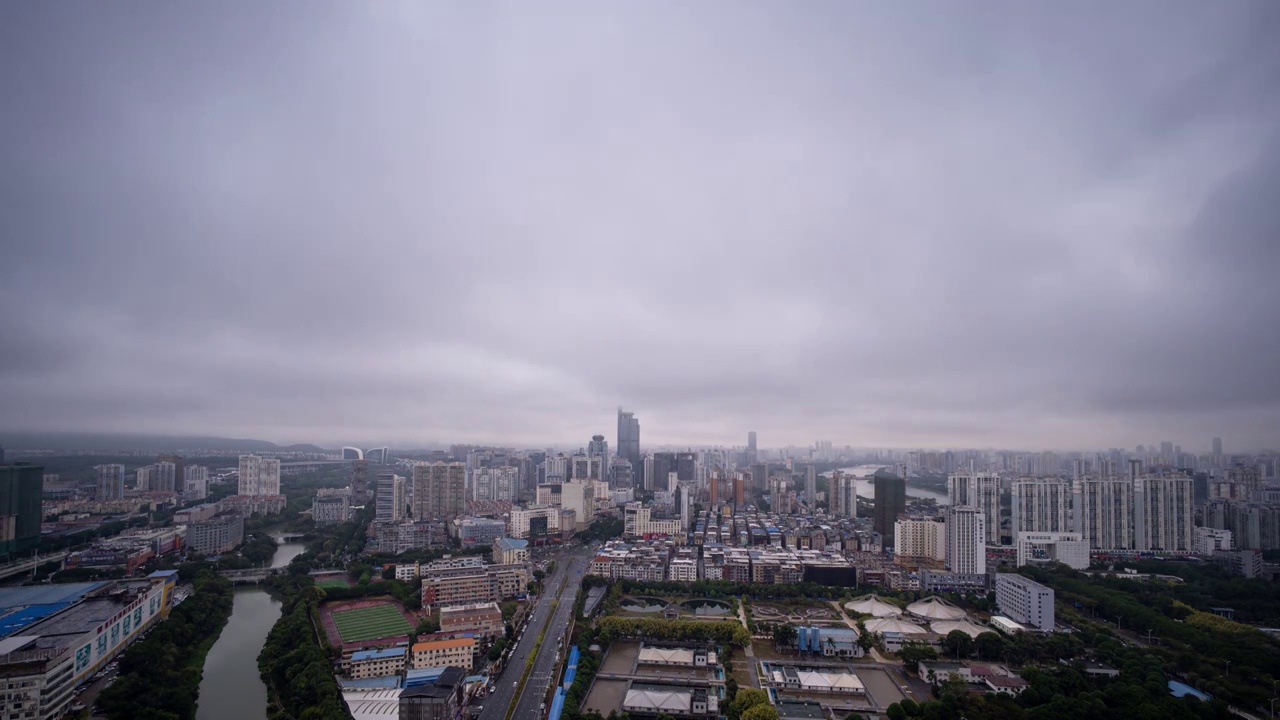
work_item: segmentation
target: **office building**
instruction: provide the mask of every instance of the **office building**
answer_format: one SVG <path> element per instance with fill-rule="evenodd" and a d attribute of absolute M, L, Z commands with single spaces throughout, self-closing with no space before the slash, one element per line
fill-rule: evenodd
<path fill-rule="evenodd" d="M 1071 486 L 1068 481 L 1056 478 L 1024 478 L 1013 482 L 1011 495 L 1012 531 L 1014 539 L 1022 532 L 1044 533 L 1049 532 L 1068 532 L 1072 530 L 1070 519 Z"/>
<path fill-rule="evenodd" d="M 370 498 L 369 491 L 369 462 L 361 457 L 351 461 L 351 468 L 350 495 L 352 506 L 362 507 L 368 503 Z M 344 448 L 344 457 L 347 449 Z"/>
<path fill-rule="evenodd" d="M 813 465 L 807 465 L 805 469 L 805 498 L 807 507 L 812 511 L 816 508 L 817 490 L 817 468 Z M 852 516 L 856 516 L 856 500 L 854 506 L 854 511 Z"/>
<path fill-rule="evenodd" d="M 685 535 L 682 530 L 680 520 L 676 519 L 665 520 L 652 518 L 651 509 L 640 502 L 630 502 L 624 509 L 624 537 L 631 539 L 646 539 L 656 536 L 670 536 L 679 543 L 683 543 Z"/>
<path fill-rule="evenodd" d="M 312 519 L 318 525 L 327 525 L 347 522 L 350 518 L 350 505 L 347 493 L 318 494 L 313 497 L 312 512 Z"/>
<path fill-rule="evenodd" d="M 241 455 L 239 459 L 238 488 L 238 494 L 248 496 L 280 495 L 280 460 L 252 455 Z"/>
<path fill-rule="evenodd" d="M 378 473 L 375 504 L 375 521 L 381 523 L 398 523 L 404 519 L 407 504 L 405 494 L 405 478 L 388 471 Z"/>
<path fill-rule="evenodd" d="M 23 462 L 18 462 L 8 465 L 0 465 L 0 558 L 8 558 L 39 546 L 42 515 L 43 484 L 44 467 Z"/>
<path fill-rule="evenodd" d="M 1126 478 L 1086 478 L 1076 483 L 1074 506 L 1074 519 L 1075 529 L 1089 545 L 1091 550 L 1130 550 L 1133 546 L 1132 522 L 1134 483 Z"/>
<path fill-rule="evenodd" d="M 606 472 L 610 465 L 610 459 L 609 455 L 608 444 L 604 435 L 593 435 L 587 447 L 587 456 L 598 459 L 601 469 L 602 467 Z M 602 477 L 596 479 L 605 479 Z"/>
<path fill-rule="evenodd" d="M 1144 475 L 1134 482 L 1133 493 L 1133 521 L 1135 550 L 1142 551 L 1188 553 L 1192 552 L 1194 519 L 1193 482 L 1189 477 L 1178 475 Z"/>
<path fill-rule="evenodd" d="M 1052 589 L 1020 575 L 1011 573 L 998 573 L 996 577 L 996 603 L 1000 612 L 1016 622 L 1050 632 L 1055 627 L 1054 608 L 1054 593 Z"/>
<path fill-rule="evenodd" d="M 987 544 L 1001 545 L 1000 526 L 1000 483 L 998 475 L 991 473 L 966 472 L 949 475 L 948 480 L 949 504 L 959 507 L 975 507 L 983 513 Z"/>
<path fill-rule="evenodd" d="M 204 466 L 193 465 L 184 467 L 182 488 L 183 500 L 187 502 L 205 499 L 208 495 L 208 468 Z"/>
<path fill-rule="evenodd" d="M 630 462 L 633 479 L 640 476 L 644 459 L 640 450 L 640 427 L 639 422 L 632 412 L 625 412 L 619 407 L 617 419 L 616 445 L 615 450 L 616 454 Z"/>
<path fill-rule="evenodd" d="M 886 540 L 893 537 L 894 524 L 906 506 L 905 482 L 903 478 L 891 475 L 877 474 L 874 478 L 874 530 Z"/>
<path fill-rule="evenodd" d="M 946 552 L 947 567 L 952 573 L 963 574 L 982 574 L 986 572 L 986 540 L 985 515 L 981 509 L 970 506 L 952 506 L 947 509 L 946 514 L 947 537 Z"/>
<path fill-rule="evenodd" d="M 1220 551 L 1229 551 L 1233 549 L 1231 531 L 1227 530 L 1200 526 L 1193 529 L 1193 550 L 1196 554 L 1208 556 Z"/>
<path fill-rule="evenodd" d="M 223 512 L 208 520 L 188 523 L 186 541 L 189 548 L 203 555 L 210 556 L 230 552 L 243 541 L 243 519 L 240 514 L 233 512 Z"/>
<path fill-rule="evenodd" d="M 757 443 L 757 435 L 756 431 L 749 431 L 748 434 L 746 454 L 746 465 L 756 465 L 758 456 Z"/>
<path fill-rule="evenodd" d="M 945 522 L 934 519 L 898 519 L 894 526 L 894 554 L 900 558 L 923 559 L 940 562 L 946 560 L 947 536 L 947 526 Z"/>
<path fill-rule="evenodd" d="M 506 524 L 502 519 L 473 517 L 475 518 L 466 518 L 456 521 L 458 529 L 457 535 L 463 547 L 470 547 L 491 546 L 496 539 L 506 535 Z"/>
<path fill-rule="evenodd" d="M 560 507 L 547 505 L 522 508 L 513 508 L 509 515 L 509 535 L 514 538 L 544 538 L 549 535 L 561 533 L 560 514 Z"/>
<path fill-rule="evenodd" d="M 413 515 L 416 520 L 449 521 L 462 516 L 465 511 L 466 465 L 459 462 L 433 462 L 416 464 L 412 471 L 412 479 Z"/>
<path fill-rule="evenodd" d="M 670 452 L 658 452 L 652 454 L 645 459 L 645 489 L 651 492 L 662 491 L 673 491 L 676 487 L 671 481 L 672 474 L 676 472 L 676 453 Z"/>
<path fill-rule="evenodd" d="M 514 564 L 527 563 L 529 559 L 529 545 L 528 540 L 505 537 L 498 537 L 493 539 L 491 557 L 496 564 Z"/>
<path fill-rule="evenodd" d="M 1018 567 L 1029 564 L 1038 563 L 1058 562 L 1079 570 L 1088 569 L 1090 557 L 1088 544 L 1084 541 L 1079 533 L 1069 532 L 1020 532 L 1016 537 L 1016 562 Z"/>
<path fill-rule="evenodd" d="M 832 516 L 844 518 L 857 518 L 856 477 L 841 472 L 838 470 L 833 472 L 829 481 L 829 511 Z M 811 465 L 809 471 L 815 470 Z M 816 486 L 816 479 L 813 484 Z"/>
<path fill-rule="evenodd" d="M 96 466 L 97 476 L 97 490 L 95 499 L 101 502 L 106 501 L 118 500 L 124 498 L 124 483 L 125 467 L 121 464 L 104 464 Z"/>
<path fill-rule="evenodd" d="M 482 637 L 496 637 L 504 633 L 504 622 L 501 609 L 496 602 L 479 603 L 441 608 L 439 619 L 441 633 L 473 633 Z"/>

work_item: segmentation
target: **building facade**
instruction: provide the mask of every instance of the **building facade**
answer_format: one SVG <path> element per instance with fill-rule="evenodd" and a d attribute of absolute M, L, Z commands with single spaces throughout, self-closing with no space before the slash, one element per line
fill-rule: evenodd
<path fill-rule="evenodd" d="M 1073 529 L 1070 523 L 1071 487 L 1069 482 L 1058 478 L 1024 478 L 1013 482 L 1011 490 L 1011 531 L 1014 538 L 1023 532 L 1043 533 L 1048 532 L 1069 532 Z"/>
<path fill-rule="evenodd" d="M 268 458 L 252 455 L 241 455 L 239 459 L 238 486 L 238 494 L 249 496 L 267 496 L 280 494 L 280 459 Z"/>
<path fill-rule="evenodd" d="M 466 475 L 466 465 L 458 462 L 432 462 L 415 465 L 412 472 L 413 492 L 413 516 L 419 520 L 427 520 L 450 521 L 463 515 L 465 511 Z"/>
<path fill-rule="evenodd" d="M 1011 573 L 998 573 L 996 577 L 996 601 L 999 611 L 1016 622 L 1048 631 L 1055 627 L 1054 608 L 1054 593 L 1052 589 L 1020 575 Z"/>
<path fill-rule="evenodd" d="M 874 530 L 887 540 L 893 537 L 894 524 L 906 507 L 905 480 L 895 476 L 878 474 L 874 478 Z"/>
<path fill-rule="evenodd" d="M 986 572 L 986 541 L 988 537 L 985 525 L 985 514 L 981 509 L 970 506 L 953 507 L 947 509 L 946 517 L 947 535 L 946 560 L 947 566 L 951 572 L 961 574 L 982 574 Z"/>
<path fill-rule="evenodd" d="M 905 558 L 917 558 L 935 561 L 945 561 L 947 546 L 947 524 L 943 521 L 932 519 L 903 519 L 895 521 L 894 532 L 894 551 L 897 556 Z"/>
<path fill-rule="evenodd" d="M 243 519 L 238 513 L 226 512 L 204 521 L 189 523 L 187 527 L 187 545 L 193 550 L 203 555 L 216 555 L 231 551 L 243 541 Z"/>
<path fill-rule="evenodd" d="M 983 515 L 987 544 L 997 545 L 1001 544 L 1000 525 L 1001 516 L 1000 509 L 1000 485 L 999 476 L 993 473 L 967 472 L 954 474 L 948 476 L 948 494 L 950 505 L 957 507 L 971 507 L 979 509 Z"/>
<path fill-rule="evenodd" d="M 41 529 L 44 467 L 22 462 L 0 466 L 0 558 L 4 558 L 36 548 L 39 544 Z"/>
<path fill-rule="evenodd" d="M 125 467 L 121 464 L 105 464 L 96 466 L 97 474 L 97 490 L 96 499 L 100 501 L 120 500 L 124 497 L 124 485 Z"/>

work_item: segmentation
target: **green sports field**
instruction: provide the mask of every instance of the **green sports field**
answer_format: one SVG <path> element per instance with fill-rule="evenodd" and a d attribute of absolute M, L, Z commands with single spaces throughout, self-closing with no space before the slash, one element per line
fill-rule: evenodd
<path fill-rule="evenodd" d="M 409 634 L 414 629 L 404 618 L 400 611 L 392 605 L 380 605 L 366 608 L 333 612 L 332 617 L 335 625 L 344 642 L 356 642 Z"/>

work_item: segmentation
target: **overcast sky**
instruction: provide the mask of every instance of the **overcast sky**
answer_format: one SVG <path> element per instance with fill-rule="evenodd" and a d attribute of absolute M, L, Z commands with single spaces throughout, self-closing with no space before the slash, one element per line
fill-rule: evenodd
<path fill-rule="evenodd" d="M 287 442 L 408 444 L 436 442 L 581 443 L 597 431 L 614 440 L 617 405 L 640 417 L 643 443 L 742 444 L 752 428 L 766 447 L 824 439 L 855 446 L 1093 448 L 1171 440 L 1201 452 L 1220 434 L 1230 451 L 1280 446 L 1280 2 L 964 3 L 803 2 L 280 2 L 9 2 L 0 11 L 0 429 L 219 434 Z"/>

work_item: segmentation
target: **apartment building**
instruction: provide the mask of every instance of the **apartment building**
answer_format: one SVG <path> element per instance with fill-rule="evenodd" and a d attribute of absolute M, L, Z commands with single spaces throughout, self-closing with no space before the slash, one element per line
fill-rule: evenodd
<path fill-rule="evenodd" d="M 476 648 L 475 638 L 456 638 L 419 642 L 412 645 L 412 660 L 414 668 L 419 668 L 439 666 L 451 666 L 460 667 L 466 670 L 471 670 L 473 666 L 473 659 Z"/>
<path fill-rule="evenodd" d="M 1054 611 L 1054 593 L 1052 589 L 1020 575 L 1011 573 L 998 573 L 996 580 L 996 600 L 999 611 L 1016 622 L 1048 631 L 1055 627 Z"/>

